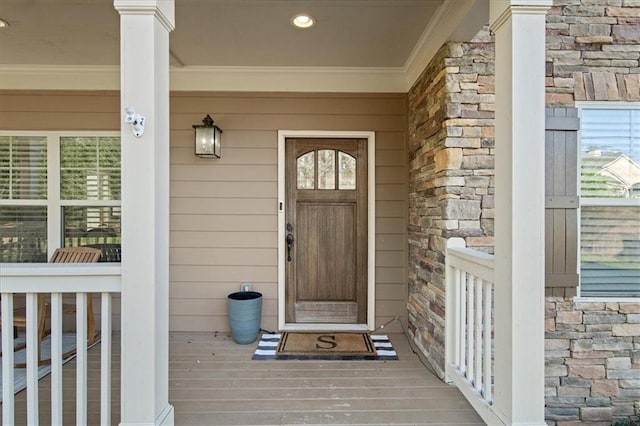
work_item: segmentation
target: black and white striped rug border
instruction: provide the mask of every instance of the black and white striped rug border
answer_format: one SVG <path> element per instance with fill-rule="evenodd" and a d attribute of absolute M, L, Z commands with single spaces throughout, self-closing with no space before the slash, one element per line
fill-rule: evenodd
<path fill-rule="evenodd" d="M 252 360 L 399 360 L 398 356 L 390 340 L 387 335 L 370 335 L 376 350 L 376 355 L 278 355 L 276 351 L 281 337 L 280 333 L 274 334 L 263 334 L 253 355 Z"/>

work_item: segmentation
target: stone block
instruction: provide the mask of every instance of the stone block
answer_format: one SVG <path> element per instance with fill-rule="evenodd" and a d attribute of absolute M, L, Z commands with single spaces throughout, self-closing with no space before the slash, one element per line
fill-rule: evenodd
<path fill-rule="evenodd" d="M 615 357 L 611 358 L 606 359 L 606 367 L 608 370 L 613 369 L 630 369 L 631 367 L 631 358 L 629 357 Z"/>
<path fill-rule="evenodd" d="M 635 324 L 640 323 L 640 314 L 627 314 L 627 322 Z"/>
<path fill-rule="evenodd" d="M 612 420 L 612 407 L 581 407 L 580 412 L 581 420 L 586 421 L 608 421 Z"/>
<path fill-rule="evenodd" d="M 547 407 L 565 407 L 567 406 L 574 407 L 586 404 L 585 403 L 585 398 L 579 397 L 552 397 L 545 400 Z"/>
<path fill-rule="evenodd" d="M 572 24 L 569 26 L 570 36 L 607 36 L 611 35 L 611 26 L 606 24 L 593 24 L 582 23 L 578 24 Z"/>
<path fill-rule="evenodd" d="M 545 321 L 545 332 L 550 332 L 555 331 L 556 327 L 555 326 L 555 318 L 546 318 Z"/>
<path fill-rule="evenodd" d="M 630 379 L 632 380 L 620 380 L 618 385 L 622 388 L 640 388 L 640 379 L 635 379 L 637 380 Z"/>
<path fill-rule="evenodd" d="M 570 340 L 568 339 L 545 339 L 545 350 L 550 350 L 569 349 L 570 345 Z"/>
<path fill-rule="evenodd" d="M 452 137 L 448 137 L 445 142 L 446 147 L 470 148 L 481 148 L 481 138 L 472 138 Z"/>
<path fill-rule="evenodd" d="M 575 352 L 584 351 L 592 351 L 593 349 L 593 340 L 591 339 L 579 339 L 571 341 L 571 350 Z"/>
<path fill-rule="evenodd" d="M 556 317 L 556 323 L 563 324 L 581 324 L 583 316 L 582 312 L 578 311 L 558 311 Z"/>
<path fill-rule="evenodd" d="M 479 220 L 481 211 L 480 205 L 480 201 L 473 200 L 448 199 L 445 205 L 443 213 L 444 219 L 473 220 Z"/>
<path fill-rule="evenodd" d="M 588 397 L 585 401 L 587 405 L 587 406 L 594 407 L 607 407 L 611 406 L 611 398 L 605 397 Z"/>
<path fill-rule="evenodd" d="M 568 369 L 566 365 L 553 365 L 549 366 L 545 366 L 545 377 L 563 377 L 568 375 Z"/>
<path fill-rule="evenodd" d="M 464 156 L 462 160 L 462 169 L 470 169 L 474 170 L 479 169 L 494 169 L 494 164 L 495 158 L 491 155 L 472 155 L 468 156 Z"/>
<path fill-rule="evenodd" d="M 613 41 L 613 37 L 611 36 L 577 36 L 576 38 L 576 42 L 582 44 L 599 44 L 612 43 Z"/>
<path fill-rule="evenodd" d="M 586 378 L 591 378 L 595 379 L 600 378 L 605 378 L 606 376 L 605 367 L 601 365 L 568 365 L 568 375 L 570 376 Z"/>
<path fill-rule="evenodd" d="M 466 238 L 466 242 L 468 247 L 481 247 L 494 246 L 494 237 L 484 236 L 486 237 L 470 237 Z"/>
<path fill-rule="evenodd" d="M 632 323 L 633 324 L 614 324 L 612 328 L 612 332 L 613 336 L 640 336 L 640 324 L 636 324 Z"/>
<path fill-rule="evenodd" d="M 586 388 L 590 388 L 593 380 L 575 377 L 562 377 L 560 380 L 561 386 L 580 387 Z"/>
<path fill-rule="evenodd" d="M 465 186 L 465 177 L 440 177 L 433 180 L 433 186 L 437 188 L 443 187 L 456 186 Z"/>
<path fill-rule="evenodd" d="M 622 44 L 638 44 L 638 34 L 640 34 L 640 25 L 613 25 L 611 34 L 612 34 L 614 42 Z"/>
<path fill-rule="evenodd" d="M 607 379 L 640 379 L 640 369 L 636 368 L 637 369 L 623 370 L 607 370 Z"/>
<path fill-rule="evenodd" d="M 567 105 L 565 106 L 573 105 L 574 99 L 573 94 L 559 93 L 546 93 L 545 97 L 546 99 L 546 104 L 556 106 L 560 106 Z"/>
<path fill-rule="evenodd" d="M 545 418 L 551 420 L 579 420 L 579 409 L 572 407 L 545 407 Z"/>
<path fill-rule="evenodd" d="M 560 355 L 557 355 L 553 354 L 557 351 L 545 351 L 545 366 L 557 365 L 561 365 L 565 363 L 564 356 Z M 568 351 L 563 351 L 566 352 Z"/>
<path fill-rule="evenodd" d="M 619 309 L 619 304 L 616 302 L 606 302 L 605 305 L 605 309 L 608 311 L 613 311 L 617 312 Z"/>
<path fill-rule="evenodd" d="M 460 220 L 459 223 L 459 229 L 479 229 L 480 227 L 480 221 L 468 220 Z"/>
<path fill-rule="evenodd" d="M 627 17 L 637 17 L 639 13 L 638 10 L 632 8 L 626 7 L 606 7 L 605 12 L 606 16 Z"/>
<path fill-rule="evenodd" d="M 575 310 L 586 311 L 604 311 L 605 309 L 605 303 L 601 302 L 577 302 L 574 304 Z"/>
<path fill-rule="evenodd" d="M 640 303 L 620 303 L 619 306 L 619 311 L 620 313 L 633 314 L 640 314 Z"/>
<path fill-rule="evenodd" d="M 602 312 L 596 313 L 585 313 L 583 317 L 583 324 L 621 324 L 626 322 L 626 316 L 621 314 L 616 313 Z"/>
<path fill-rule="evenodd" d="M 623 398 L 629 398 L 640 399 L 640 389 L 635 389 L 631 388 L 633 389 L 621 389 L 619 393 L 619 396 Z"/>
<path fill-rule="evenodd" d="M 562 397 L 585 397 L 585 398 L 590 396 L 590 389 L 586 387 L 561 386 L 557 388 L 557 396 Z"/>
<path fill-rule="evenodd" d="M 578 355 L 593 355 L 597 353 L 591 352 L 574 352 L 572 358 L 565 359 L 565 363 L 568 365 L 572 364 L 577 365 L 600 365 L 605 366 L 606 358 L 587 358 L 583 357 L 583 358 L 578 357 Z"/>
<path fill-rule="evenodd" d="M 633 349 L 633 345 L 630 338 L 618 337 L 609 337 L 607 338 L 602 338 L 594 339 L 593 347 L 594 351 L 618 351 L 629 350 Z"/>
<path fill-rule="evenodd" d="M 560 378 L 558 377 L 545 377 L 544 381 L 545 385 L 545 387 L 552 387 L 559 386 L 560 384 Z"/>
<path fill-rule="evenodd" d="M 586 325 L 586 331 L 589 333 L 599 333 L 606 332 L 610 334 L 610 333 L 612 329 L 612 325 L 610 324 L 594 324 L 592 325 Z"/>
<path fill-rule="evenodd" d="M 614 418 L 627 417 L 633 416 L 635 414 L 640 414 L 640 413 L 635 413 L 634 407 L 633 403 L 624 403 L 622 404 L 616 404 L 612 406 L 612 411 Z"/>
<path fill-rule="evenodd" d="M 571 5 L 563 7 L 563 15 L 568 16 L 603 16 L 605 13 L 605 8 L 601 6 L 586 6 L 582 4 L 578 5 Z"/>
<path fill-rule="evenodd" d="M 606 380 L 593 380 L 591 388 L 591 397 L 614 397 L 618 395 L 619 390 L 618 381 L 616 380 Z"/>

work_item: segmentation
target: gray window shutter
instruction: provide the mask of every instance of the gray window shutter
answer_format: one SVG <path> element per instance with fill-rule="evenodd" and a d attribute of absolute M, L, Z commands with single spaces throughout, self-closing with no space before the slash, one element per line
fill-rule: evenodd
<path fill-rule="evenodd" d="M 545 267 L 546 271 L 545 288 L 546 296 L 570 297 L 577 295 L 578 277 L 578 209 L 579 205 L 578 190 L 578 134 L 579 124 L 578 111 L 574 108 L 546 108 L 545 164 Z"/>

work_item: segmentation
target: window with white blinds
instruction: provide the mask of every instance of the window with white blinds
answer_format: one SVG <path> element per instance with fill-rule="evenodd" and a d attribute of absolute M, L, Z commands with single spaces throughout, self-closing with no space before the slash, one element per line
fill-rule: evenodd
<path fill-rule="evenodd" d="M 581 208 L 580 221 L 581 273 L 581 296 L 628 297 L 640 297 L 640 107 L 604 108 L 600 107 L 583 107 L 581 111 Z"/>
<path fill-rule="evenodd" d="M 120 141 L 117 134 L 101 132 L 97 134 L 34 132 L 1 132 L 0 137 L 0 222 L 0 262 L 47 262 L 47 253 L 58 247 L 71 246 L 90 246 L 120 250 Z"/>

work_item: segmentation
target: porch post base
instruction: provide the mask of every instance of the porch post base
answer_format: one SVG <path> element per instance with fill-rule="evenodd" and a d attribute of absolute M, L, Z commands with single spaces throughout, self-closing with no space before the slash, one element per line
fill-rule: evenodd
<path fill-rule="evenodd" d="M 174 407 L 169 404 L 165 408 L 158 416 L 153 423 L 133 423 L 129 422 L 125 423 L 123 422 L 118 425 L 123 426 L 174 426 Z"/>

